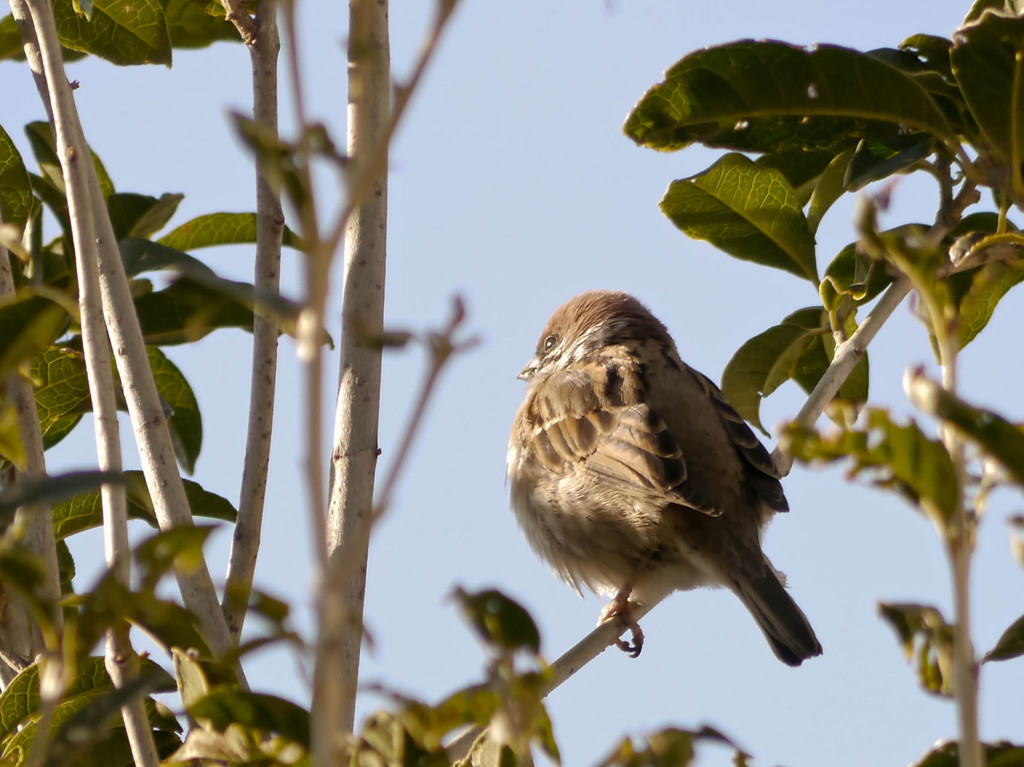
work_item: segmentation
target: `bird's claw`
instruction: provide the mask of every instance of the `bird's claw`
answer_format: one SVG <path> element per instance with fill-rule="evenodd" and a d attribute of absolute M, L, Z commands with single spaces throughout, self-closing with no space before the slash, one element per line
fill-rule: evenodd
<path fill-rule="evenodd" d="M 605 607 L 601 614 L 601 623 L 613 620 L 620 625 L 622 633 L 627 630 L 631 633 L 631 643 L 619 637 L 614 643 L 619 649 L 633 658 L 639 657 L 644 643 L 644 634 L 637 620 L 633 617 L 631 607 L 627 597 L 621 598 L 617 596 L 614 600 Z"/>

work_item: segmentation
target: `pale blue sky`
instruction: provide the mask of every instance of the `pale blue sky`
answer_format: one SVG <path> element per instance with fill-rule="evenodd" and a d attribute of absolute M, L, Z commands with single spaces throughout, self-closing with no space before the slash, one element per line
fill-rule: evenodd
<path fill-rule="evenodd" d="M 371 549 L 366 621 L 377 642 L 364 667 L 364 677 L 431 700 L 481 678 L 482 655 L 446 597 L 454 585 L 501 587 L 531 609 L 542 630 L 545 654 L 553 659 L 593 627 L 602 604 L 592 596 L 581 601 L 532 555 L 508 508 L 503 465 L 508 429 L 525 387 L 516 378 L 552 308 L 582 289 L 605 286 L 634 292 L 668 325 L 685 360 L 716 379 L 739 344 L 817 297 L 808 283 L 732 259 L 682 235 L 658 212 L 657 203 L 669 181 L 703 170 L 714 155 L 699 149 L 666 155 L 636 148 L 620 131 L 630 107 L 669 65 L 693 49 L 744 37 L 839 43 L 863 49 L 894 45 L 915 32 L 949 35 L 969 8 L 961 1 L 866 0 L 856 4 L 738 0 L 728 3 L 464 0 L 397 138 L 392 158 L 387 317 L 391 327 L 425 328 L 442 322 L 453 292 L 466 296 L 470 326 L 485 342 L 447 370 L 388 517 Z M 950 605 L 949 581 L 940 542 L 928 523 L 896 498 L 844 483 L 841 471 L 796 469 L 785 484 L 792 512 L 776 520 L 765 546 L 820 636 L 825 655 L 793 670 L 778 662 L 735 596 L 716 590 L 674 595 L 644 621 L 647 645 L 637 661 L 610 650 L 550 698 L 550 709 L 567 766 L 593 764 L 626 732 L 636 734 L 667 724 L 719 727 L 755 756 L 757 765 L 854 767 L 912 762 L 938 739 L 955 736 L 954 707 L 921 693 L 888 628 L 875 614 L 878 599 Z M 242 47 L 221 44 L 205 51 L 176 51 L 174 67 L 121 69 L 93 60 L 71 66 L 85 130 L 121 191 L 186 194 L 176 224 L 201 213 L 252 209 L 251 170 L 226 118 L 226 110 L 247 108 L 249 59 Z M 300 469 L 300 381 L 292 343 L 282 342 L 279 403 L 258 586 L 293 599 L 302 625 L 308 626 L 308 543 Z M 205 420 L 205 443 L 194 480 L 236 501 L 245 430 L 250 337 L 223 330 L 193 347 L 166 350 L 194 384 Z M 1024 314 L 1020 295 L 1012 293 L 961 360 L 964 395 L 1018 419 L 1024 368 L 1017 339 Z M 983 652 L 1021 612 L 1022 574 L 1009 557 L 1004 518 L 1020 508 L 1020 496 L 998 493 L 981 532 L 975 578 L 975 638 Z M 302 51 L 312 108 L 343 144 L 345 71 L 343 44 L 347 15 L 341 3 L 305 6 Z M 899 381 L 907 365 L 931 361 L 924 330 L 904 305 L 871 348 L 873 398 L 907 412 Z M 982 670 L 982 734 L 1021 741 L 1023 662 L 1017 661 Z M 388 355 L 384 373 L 381 469 L 387 468 L 424 362 L 417 349 Z M 43 115 L 25 67 L 0 64 L 5 106 L 2 125 L 25 147 L 19 126 Z M 403 76 L 419 43 L 431 3 L 392 4 L 394 72 Z M 267 654 L 249 664 L 252 686 L 305 701 L 307 687 L 286 655 Z M 887 223 L 932 220 L 935 188 L 922 179 L 903 180 Z M 817 237 L 822 254 L 832 254 L 852 239 L 852 198 L 829 213 Z M 92 437 L 83 427 L 51 456 L 51 470 L 95 464 Z M 251 248 L 234 248 L 198 254 L 227 276 L 251 277 Z M 789 384 L 765 405 L 766 425 L 792 417 L 804 398 Z M 209 549 L 211 571 L 222 580 L 230 534 L 224 530 Z M 75 545 L 81 571 L 102 549 L 95 534 Z M 286 253 L 285 290 L 297 295 L 298 255 Z M 700 764 L 727 765 L 727 754 L 711 749 Z M 285 91 L 281 108 L 288 126 L 291 104 Z M 333 385 L 337 357 L 330 356 L 328 386 Z M 367 696 L 359 715 L 381 703 Z"/>

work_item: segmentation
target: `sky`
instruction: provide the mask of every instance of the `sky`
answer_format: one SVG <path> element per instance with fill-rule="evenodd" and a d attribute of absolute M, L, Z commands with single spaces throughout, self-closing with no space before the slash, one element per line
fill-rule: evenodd
<path fill-rule="evenodd" d="M 716 380 L 741 343 L 818 298 L 806 281 L 735 260 L 678 232 L 656 206 L 670 181 L 700 172 L 716 155 L 698 148 L 668 155 L 637 148 L 620 131 L 630 107 L 678 58 L 701 47 L 743 38 L 839 43 L 864 50 L 895 44 L 917 32 L 949 36 L 969 9 L 964 1 L 865 0 L 856 4 L 739 0 L 729 3 L 463 0 L 396 138 L 390 162 L 387 327 L 420 330 L 441 326 L 454 294 L 466 298 L 469 327 L 483 342 L 446 369 L 387 516 L 371 543 L 365 620 L 375 642 L 364 656 L 362 678 L 432 701 L 483 677 L 483 655 L 447 597 L 454 586 L 501 588 L 530 608 L 542 631 L 544 656 L 552 660 L 593 628 L 603 603 L 591 596 L 581 600 L 532 555 L 509 510 L 504 465 L 508 431 L 526 386 L 516 379 L 552 309 L 579 291 L 598 287 L 624 289 L 640 297 L 670 329 L 684 359 Z M 845 481 L 841 470 L 797 467 L 784 483 L 792 511 L 775 519 L 764 546 L 817 631 L 825 654 L 793 670 L 778 662 L 738 600 L 725 590 L 674 594 L 643 621 L 647 642 L 638 660 L 610 649 L 552 695 L 548 704 L 566 766 L 596 764 L 624 734 L 639 735 L 667 725 L 718 727 L 766 766 L 909 764 L 956 731 L 954 706 L 922 693 L 890 630 L 877 616 L 878 600 L 933 603 L 950 616 L 950 581 L 941 543 L 928 522 L 896 497 Z M 176 51 L 173 67 L 118 68 L 92 59 L 69 66 L 85 131 L 120 191 L 186 195 L 172 226 L 204 213 L 253 209 L 252 170 L 226 114 L 249 106 L 249 59 L 243 47 L 222 43 L 203 51 Z M 309 539 L 302 484 L 301 373 L 290 338 L 282 339 L 278 399 L 258 586 L 293 602 L 297 625 L 309 631 Z M 244 446 L 251 338 L 241 331 L 218 331 L 194 346 L 164 349 L 197 391 L 206 439 L 193 480 L 237 502 Z M 982 653 L 1022 611 L 1022 573 L 1010 556 L 1004 519 L 1021 508 L 1020 495 L 997 492 L 979 535 L 973 585 L 975 642 Z M 1021 294 L 1009 293 L 986 332 L 961 355 L 963 396 L 1019 420 L 1024 363 L 1014 340 L 1024 319 Z M 344 4 L 302 4 L 303 66 L 312 113 L 343 143 L 345 111 Z M 870 347 L 872 402 L 909 414 L 900 379 L 911 364 L 933 365 L 924 328 L 903 305 Z M 384 370 L 380 472 L 388 470 L 426 361 L 422 351 L 412 348 L 386 355 Z M 982 668 L 981 726 L 983 738 L 1021 740 L 1023 665 L 1019 660 Z M 252 657 L 247 667 L 253 688 L 307 702 L 310 672 L 280 650 Z M 44 116 L 26 67 L 0 63 L 4 126 L 29 156 L 20 125 Z M 397 1 L 391 7 L 393 73 L 404 78 L 426 28 L 432 3 Z M 883 225 L 932 220 L 937 190 L 926 179 L 901 179 Z M 821 264 L 853 238 L 853 197 L 834 206 L 817 234 Z M 47 456 L 51 472 L 96 465 L 89 420 Z M 251 280 L 252 248 L 234 247 L 196 253 L 225 277 Z M 764 403 L 763 422 L 777 425 L 796 414 L 804 395 L 789 383 Z M 85 583 L 102 561 L 102 537 L 86 533 L 72 545 Z M 224 527 L 207 549 L 212 573 L 223 580 L 231 531 Z M 285 252 L 283 291 L 300 296 L 301 256 Z M 328 431 L 338 356 L 330 353 L 325 378 Z M 705 749 L 699 764 L 728 765 L 728 751 Z M 287 88 L 281 102 L 283 131 L 294 125 Z M 384 703 L 369 693 L 360 698 L 359 718 Z M 324 205 L 337 204 L 338 190 L 323 178 Z M 334 272 L 332 312 L 337 315 L 338 270 Z M 138 465 L 126 435 L 126 464 Z"/>

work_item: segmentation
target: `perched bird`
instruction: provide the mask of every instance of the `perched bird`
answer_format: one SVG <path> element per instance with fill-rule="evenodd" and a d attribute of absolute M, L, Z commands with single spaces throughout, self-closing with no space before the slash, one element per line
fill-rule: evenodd
<path fill-rule="evenodd" d="M 684 364 L 665 326 L 639 301 L 625 292 L 591 291 L 578 295 L 554 311 L 540 337 L 534 356 L 518 376 L 530 384 L 511 431 L 507 457 L 512 508 L 533 549 L 580 594 L 582 587 L 613 598 L 602 614 L 602 620 L 616 619 L 632 632 L 632 644 L 620 639 L 618 646 L 635 657 L 642 649 L 643 635 L 631 611 L 631 603 L 644 604 L 669 591 L 708 586 L 732 589 L 751 613 L 778 659 L 793 667 L 823 651 L 808 620 L 784 588 L 783 578 L 761 550 L 761 532 L 774 513 L 789 510 L 775 465 L 758 438 L 708 378 Z"/>

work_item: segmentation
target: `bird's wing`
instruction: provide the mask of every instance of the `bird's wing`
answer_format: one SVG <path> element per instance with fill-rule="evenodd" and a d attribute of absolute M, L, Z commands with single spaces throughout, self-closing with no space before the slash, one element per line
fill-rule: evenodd
<path fill-rule="evenodd" d="M 789 510 L 780 480 L 781 476 L 770 454 L 744 419 L 727 401 L 719 388 L 708 378 L 697 371 L 691 369 L 706 391 L 732 443 L 744 461 L 747 481 L 756 490 L 758 497 L 774 511 L 784 512 Z"/>
<path fill-rule="evenodd" d="M 649 492 L 653 497 L 682 505 L 710 515 L 717 515 L 722 511 L 688 479 L 687 465 L 682 450 L 663 420 L 644 400 L 644 383 L 637 365 L 602 359 L 586 371 L 560 371 L 539 382 L 533 393 L 537 417 L 530 430 L 534 453 L 548 470 L 558 475 L 581 470 L 589 472 L 602 481 Z"/>

